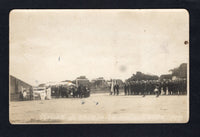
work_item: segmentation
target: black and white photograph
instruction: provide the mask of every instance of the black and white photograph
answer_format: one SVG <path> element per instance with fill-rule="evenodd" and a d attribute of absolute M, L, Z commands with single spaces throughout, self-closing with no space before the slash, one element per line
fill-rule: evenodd
<path fill-rule="evenodd" d="M 9 120 L 11 124 L 94 124 L 98 123 L 102 124 L 133 123 L 187 123 L 189 120 L 189 47 L 189 12 L 185 9 L 77 9 L 69 10 L 43 9 L 15 9 L 10 12 L 9 19 Z"/>

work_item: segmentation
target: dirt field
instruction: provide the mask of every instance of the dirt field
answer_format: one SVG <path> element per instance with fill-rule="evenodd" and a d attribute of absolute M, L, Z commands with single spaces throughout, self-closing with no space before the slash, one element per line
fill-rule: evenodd
<path fill-rule="evenodd" d="M 184 123 L 188 121 L 189 115 L 189 109 L 187 100 L 187 96 L 161 96 L 157 98 L 153 95 L 149 95 L 145 97 L 139 96 L 126 96 L 122 95 L 116 96 L 111 96 L 106 93 L 102 93 L 100 94 L 93 94 L 88 98 L 65 98 L 48 100 L 40 101 L 42 100 L 32 101 L 10 102 L 10 122 L 13 124 L 20 124 L 24 123 L 31 124 L 41 123 L 46 124 L 51 124 L 59 123 L 57 124 L 78 123 L 121 123 L 119 122 L 128 123 L 177 123 Z"/>

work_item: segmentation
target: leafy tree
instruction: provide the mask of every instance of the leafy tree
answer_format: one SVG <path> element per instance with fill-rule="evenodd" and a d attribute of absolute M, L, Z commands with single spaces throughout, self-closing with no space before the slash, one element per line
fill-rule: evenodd
<path fill-rule="evenodd" d="M 181 78 L 186 78 L 187 76 L 187 63 L 183 63 L 178 67 L 170 70 L 168 70 L 172 72 L 172 76 L 175 76 Z"/>

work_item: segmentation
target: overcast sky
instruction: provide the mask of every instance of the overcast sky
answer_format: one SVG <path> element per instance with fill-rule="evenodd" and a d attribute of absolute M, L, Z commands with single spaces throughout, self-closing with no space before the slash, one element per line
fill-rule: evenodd
<path fill-rule="evenodd" d="M 105 79 L 118 78 L 125 80 L 138 71 L 149 74 L 161 75 L 162 74 L 168 74 L 170 69 L 177 67 L 182 63 L 187 63 L 189 59 L 189 46 L 184 44 L 184 41 L 189 41 L 189 16 L 186 10 L 13 10 L 10 15 L 10 74 L 24 81 L 33 85 L 40 83 L 52 81 L 73 80 L 80 75 L 84 75 L 91 80 L 98 77 L 104 77 Z"/>

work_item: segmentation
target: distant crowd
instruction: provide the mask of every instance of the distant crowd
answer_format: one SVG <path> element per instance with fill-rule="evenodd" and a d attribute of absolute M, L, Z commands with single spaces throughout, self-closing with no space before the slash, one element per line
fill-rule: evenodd
<path fill-rule="evenodd" d="M 168 90 L 168 95 L 183 95 L 187 94 L 187 83 L 186 79 L 183 79 L 179 80 L 167 80 L 163 81 L 153 80 L 149 80 L 143 81 L 145 80 L 139 81 L 135 81 L 125 82 L 124 87 L 124 94 L 127 95 L 144 95 L 142 96 L 148 95 L 152 95 L 156 94 L 158 97 L 161 93 L 162 90 L 163 92 L 163 94 L 166 95 Z"/>
<path fill-rule="evenodd" d="M 124 95 L 143 95 L 141 96 L 150 95 L 155 95 L 158 97 L 162 92 L 164 96 L 165 95 L 186 95 L 187 93 L 187 83 L 186 79 L 180 79 L 178 80 L 165 80 L 161 81 L 157 80 L 143 80 L 137 81 L 139 80 L 125 82 L 123 87 L 124 93 Z M 119 95 L 119 91 L 120 87 L 119 87 L 118 83 L 115 83 L 114 85 L 110 87 L 111 89 L 110 95 Z"/>
<path fill-rule="evenodd" d="M 90 95 L 90 89 L 88 87 L 81 85 L 80 85 L 77 87 L 74 86 L 69 88 L 64 86 L 52 86 L 51 88 L 52 92 L 52 96 L 57 97 L 55 98 L 65 97 L 67 98 L 71 96 L 72 97 L 76 98 L 89 97 Z"/>

